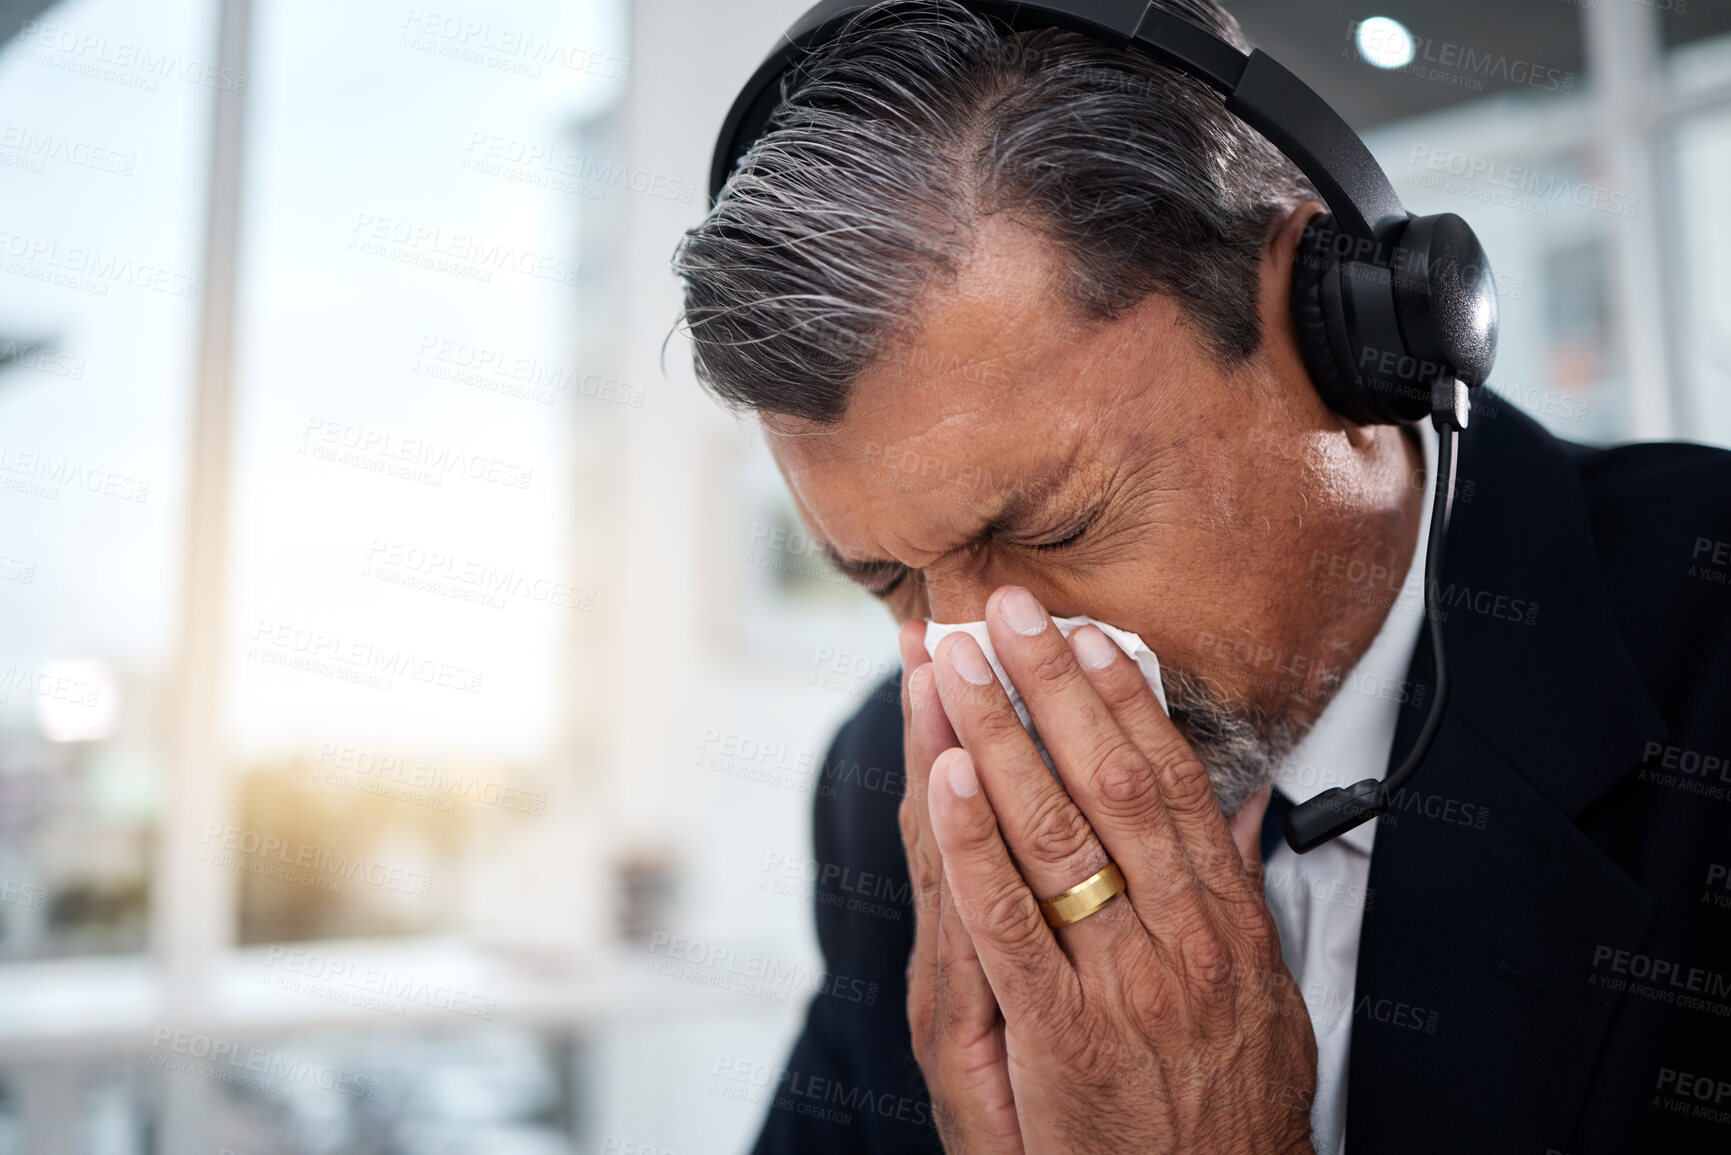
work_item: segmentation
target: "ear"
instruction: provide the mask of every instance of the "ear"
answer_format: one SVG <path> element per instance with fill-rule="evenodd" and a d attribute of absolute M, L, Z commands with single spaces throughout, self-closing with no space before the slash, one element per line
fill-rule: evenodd
<path fill-rule="evenodd" d="M 1271 224 L 1263 256 L 1259 305 L 1263 336 L 1263 349 L 1272 370 L 1279 375 L 1294 374 L 1310 394 L 1316 394 L 1298 347 L 1291 303 L 1293 265 L 1305 228 L 1316 217 L 1327 212 L 1326 206 L 1316 201 L 1307 201 L 1276 217 Z M 1321 406 L 1331 420 L 1339 424 L 1352 448 L 1362 450 L 1375 440 L 1375 427 L 1358 425 Z"/>
<path fill-rule="evenodd" d="M 1273 261 L 1276 268 L 1283 271 L 1284 288 L 1289 295 L 1290 289 L 1290 272 L 1304 230 L 1314 218 L 1327 212 L 1326 206 L 1317 201 L 1307 201 L 1294 207 L 1281 216 L 1277 215 L 1270 227 L 1267 256 Z"/>
<path fill-rule="evenodd" d="M 1276 217 L 1271 223 L 1261 262 L 1259 301 L 1259 317 L 1262 330 L 1262 352 L 1270 369 L 1282 379 L 1296 378 L 1307 390 L 1314 392 L 1298 346 L 1291 301 L 1293 268 L 1296 255 L 1305 227 L 1316 217 L 1326 212 L 1326 207 L 1319 202 L 1307 201 Z"/>

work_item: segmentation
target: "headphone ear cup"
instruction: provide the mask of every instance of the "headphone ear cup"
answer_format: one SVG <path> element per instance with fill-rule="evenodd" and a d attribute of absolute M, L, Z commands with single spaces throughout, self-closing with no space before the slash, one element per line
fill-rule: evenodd
<path fill-rule="evenodd" d="M 1294 258 L 1291 286 L 1291 309 L 1300 356 L 1319 394 L 1332 410 L 1358 424 L 1388 423 L 1387 419 L 1363 402 L 1342 300 L 1341 269 L 1332 214 L 1321 214 L 1308 223 Z"/>

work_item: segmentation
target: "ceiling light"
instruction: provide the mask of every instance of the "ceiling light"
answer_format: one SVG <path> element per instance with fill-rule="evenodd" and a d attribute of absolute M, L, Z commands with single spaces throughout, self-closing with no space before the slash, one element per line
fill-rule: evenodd
<path fill-rule="evenodd" d="M 1376 16 L 1360 22 L 1355 33 L 1355 45 L 1362 58 L 1374 66 L 1384 69 L 1396 69 L 1408 65 L 1415 57 L 1415 39 L 1405 26 L 1392 18 Z"/>

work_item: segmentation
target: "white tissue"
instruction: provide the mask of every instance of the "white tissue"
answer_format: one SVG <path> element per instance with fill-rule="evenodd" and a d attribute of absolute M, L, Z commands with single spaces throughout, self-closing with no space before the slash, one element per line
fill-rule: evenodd
<path fill-rule="evenodd" d="M 953 624 L 928 622 L 925 639 L 927 653 L 934 653 L 939 640 L 952 633 L 961 632 L 971 635 L 979 644 L 1023 725 L 1028 731 L 1042 758 L 1056 776 L 1057 771 L 1033 725 L 1027 708 L 996 656 L 985 621 Z M 1168 710 L 1156 655 L 1138 635 L 1084 615 L 1073 617 L 1056 617 L 1052 619 L 1066 639 L 1077 627 L 1087 624 L 1096 626 L 1136 663 L 1155 695 L 1163 711 Z"/>

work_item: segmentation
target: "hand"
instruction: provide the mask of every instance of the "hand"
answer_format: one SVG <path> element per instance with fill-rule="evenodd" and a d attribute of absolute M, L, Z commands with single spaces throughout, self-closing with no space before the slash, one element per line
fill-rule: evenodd
<path fill-rule="evenodd" d="M 1022 1152 L 1020 1131 L 1011 1091 L 1002 1017 L 946 883 L 928 809 L 929 776 L 934 757 L 957 744 L 957 738 L 942 709 L 924 642 L 924 619 L 904 622 L 898 637 L 903 666 L 902 701 L 904 725 L 905 792 L 898 816 L 910 871 L 915 910 L 915 938 L 907 970 L 907 1008 L 913 1048 L 931 1095 L 934 1117 L 947 1151 Z"/>
<path fill-rule="evenodd" d="M 1229 831 L 1204 768 L 1160 707 L 1135 666 L 1099 630 L 1083 626 L 1067 641 L 1028 591 L 1005 586 L 989 599 L 986 619 L 996 653 L 1023 697 L 1064 784 L 1050 775 L 972 638 L 957 633 L 940 642 L 930 672 L 960 746 L 941 750 L 926 773 L 928 813 L 948 890 L 939 916 L 938 991 L 954 993 L 955 1021 L 938 1014 L 923 1051 L 916 1028 L 916 1055 L 931 1082 L 948 1151 L 1310 1153 L 1309 1108 L 1315 1092 L 1316 1050 L 1308 1012 L 1280 957 L 1277 934 L 1262 897 L 1254 827 L 1245 820 Z M 1128 890 L 1082 921 L 1054 930 L 1045 924 L 1037 902 L 1087 879 L 1111 860 L 1122 868 Z M 995 1067 L 984 1062 L 985 1000 L 972 973 L 978 966 L 999 1012 L 1020 1145 L 1003 1133 Z M 941 738 L 916 703 L 909 750 L 922 759 Z M 974 951 L 945 940 L 946 918 L 961 922 Z M 910 1016 L 920 947 L 910 973 Z"/>

